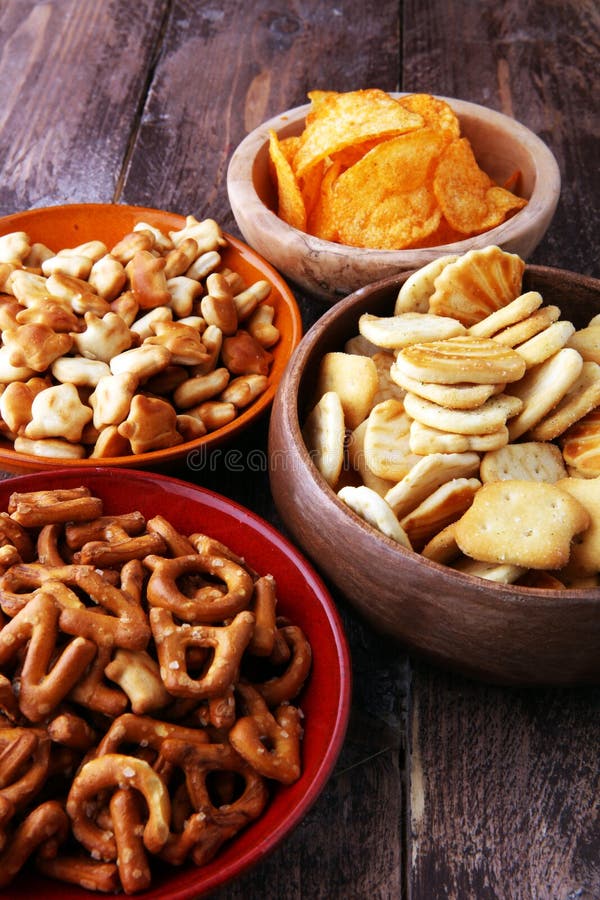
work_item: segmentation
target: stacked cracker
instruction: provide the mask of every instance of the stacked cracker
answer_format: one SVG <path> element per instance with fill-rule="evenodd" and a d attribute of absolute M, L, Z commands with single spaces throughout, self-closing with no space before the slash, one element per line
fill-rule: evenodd
<path fill-rule="evenodd" d="M 305 441 L 326 481 L 358 515 L 403 546 L 462 571 L 498 581 L 553 588 L 598 585 L 600 569 L 600 316 L 579 331 L 536 291 L 522 292 L 523 260 L 494 246 L 439 259 L 410 276 L 399 292 L 392 316 L 361 315 L 358 335 L 348 341 L 342 352 L 327 353 L 320 365 L 316 401 L 304 425 Z"/>
<path fill-rule="evenodd" d="M 265 390 L 273 357 L 270 350 L 279 340 L 275 307 L 266 301 L 271 293 L 271 283 L 261 279 L 249 285 L 225 264 L 222 255 L 228 242 L 217 222 L 188 215 L 181 229 L 166 233 L 142 220 L 111 247 L 98 239 L 56 252 L 19 231 L 0 237 L 0 434 L 20 452 L 55 458 L 110 458 L 164 449 L 198 438 L 231 422 Z"/>

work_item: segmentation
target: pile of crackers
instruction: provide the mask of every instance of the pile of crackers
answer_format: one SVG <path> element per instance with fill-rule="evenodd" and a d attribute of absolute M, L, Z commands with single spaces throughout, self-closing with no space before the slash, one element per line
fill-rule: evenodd
<path fill-rule="evenodd" d="M 600 572 L 600 314 L 580 330 L 537 291 L 523 291 L 524 261 L 516 255 L 494 246 L 439 258 L 410 276 L 400 289 L 391 316 L 361 315 L 357 332 L 340 351 L 327 352 L 321 360 L 315 396 L 302 430 L 314 463 L 329 486 L 357 514 L 399 545 L 452 568 L 499 582 L 558 589 L 597 586 Z"/>

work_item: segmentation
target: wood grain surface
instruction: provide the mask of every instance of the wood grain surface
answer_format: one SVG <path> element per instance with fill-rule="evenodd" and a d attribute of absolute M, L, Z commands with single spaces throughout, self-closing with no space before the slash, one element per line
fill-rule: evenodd
<path fill-rule="evenodd" d="M 215 218 L 235 234 L 224 181 L 231 151 L 255 124 L 303 101 L 311 88 L 343 90 L 373 86 L 389 90 L 428 91 L 478 102 L 516 117 L 549 143 L 559 162 L 564 185 L 556 217 L 546 237 L 530 261 L 600 276 L 598 143 L 600 103 L 596 87 L 600 40 L 600 8 L 596 0 L 495 0 L 422 0 L 359 2 L 196 0 L 4 0 L 0 5 L 0 213 L 72 201 L 112 201 L 153 206 Z M 214 895 L 220 900 L 255 898 L 341 900 L 347 898 L 585 900 L 600 898 L 599 689 L 513 691 L 470 681 L 407 658 L 400 647 L 380 639 L 338 595 L 353 657 L 354 699 L 348 737 L 334 776 L 306 819 L 280 848 L 252 872 Z M 173 473 L 225 493 L 280 526 L 270 497 L 266 463 L 266 426 L 255 425 L 238 449 L 246 463 L 238 472 L 224 451 L 200 469 Z M 307 329 L 323 311 L 314 299 L 297 294 Z"/>

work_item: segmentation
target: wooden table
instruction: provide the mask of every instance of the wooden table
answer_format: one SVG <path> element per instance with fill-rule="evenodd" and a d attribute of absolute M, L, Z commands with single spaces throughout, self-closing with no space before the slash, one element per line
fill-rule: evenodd
<path fill-rule="evenodd" d="M 224 183 L 230 153 L 250 129 L 286 108 L 302 104 L 311 88 L 346 90 L 374 85 L 387 90 L 427 91 L 477 102 L 513 115 L 543 138 L 555 152 L 563 177 L 562 195 L 553 225 L 530 261 L 600 276 L 598 142 L 600 103 L 595 78 L 599 64 L 600 8 L 595 0 L 421 0 L 362 2 L 192 0 L 4 0 L 0 5 L 0 213 L 73 201 L 110 201 L 158 207 L 218 219 L 226 230 L 236 233 Z M 241 898 L 356 898 L 586 900 L 600 897 L 600 811 L 599 798 L 600 692 L 597 688 L 517 690 L 476 683 L 408 658 L 400 647 L 382 642 L 338 596 L 353 656 L 354 700 L 346 743 L 333 778 L 307 818 L 277 851 L 248 876 L 216 893 L 218 900 Z M 242 451 L 255 451 L 253 469 L 232 474 L 221 461 L 213 470 L 177 473 L 233 497 L 280 526 L 270 499 L 266 467 L 255 464 L 266 452 L 266 423 L 249 433 Z M 324 311 L 315 300 L 298 294 L 306 328 Z"/>

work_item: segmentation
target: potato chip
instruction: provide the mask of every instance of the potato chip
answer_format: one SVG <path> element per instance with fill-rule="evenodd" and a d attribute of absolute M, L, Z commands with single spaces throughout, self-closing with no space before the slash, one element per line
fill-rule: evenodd
<path fill-rule="evenodd" d="M 475 234 L 492 228 L 503 222 L 509 213 L 520 210 L 527 202 L 503 188 L 496 185 L 488 175 L 480 169 L 467 138 L 461 138 L 450 143 L 445 149 L 436 170 L 433 184 L 434 192 L 444 216 L 452 228 L 464 234 Z"/>
<path fill-rule="evenodd" d="M 301 145 L 295 157 L 294 164 L 296 173 L 299 177 L 321 160 L 347 147 L 377 138 L 382 139 L 400 134 L 420 127 L 423 123 L 421 116 L 413 113 L 401 106 L 388 94 L 378 89 L 365 89 L 346 93 L 326 92 L 312 92 L 308 94 L 314 107 L 307 117 L 305 129 L 301 137 Z"/>
<path fill-rule="evenodd" d="M 274 175 L 273 179 L 277 187 L 278 202 L 277 215 L 288 224 L 302 231 L 306 231 L 306 209 L 298 181 L 295 174 L 282 149 L 276 133 L 272 129 L 269 133 L 269 159 Z"/>
<path fill-rule="evenodd" d="M 339 238 L 333 212 L 333 187 L 341 169 L 340 164 L 336 162 L 327 167 L 320 182 L 318 195 L 308 217 L 307 228 L 308 233 L 325 240 L 335 241 Z M 310 172 L 319 170 L 319 166 L 313 168 Z"/>
<path fill-rule="evenodd" d="M 433 190 L 433 171 L 445 143 L 440 133 L 429 129 L 420 129 L 380 143 L 360 161 L 339 176 L 334 187 L 333 208 L 340 238 L 343 243 L 355 246 L 385 249 L 400 249 L 413 245 L 438 227 L 441 216 Z"/>
<path fill-rule="evenodd" d="M 460 124 L 458 118 L 450 106 L 446 101 L 425 93 L 418 93 L 399 98 L 398 103 L 412 112 L 422 116 L 425 127 L 439 130 L 450 140 L 460 138 Z"/>

